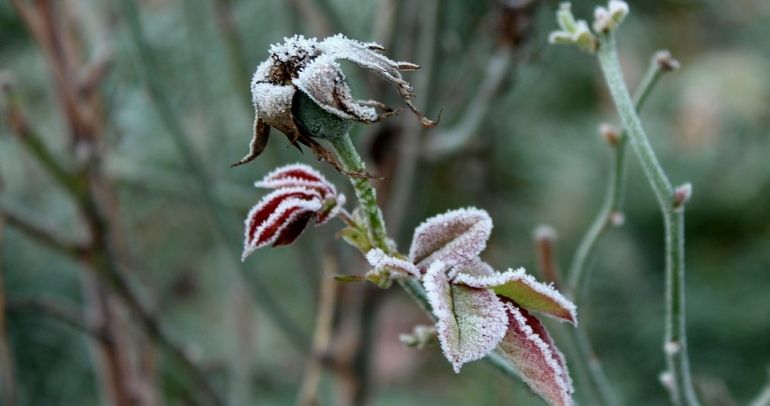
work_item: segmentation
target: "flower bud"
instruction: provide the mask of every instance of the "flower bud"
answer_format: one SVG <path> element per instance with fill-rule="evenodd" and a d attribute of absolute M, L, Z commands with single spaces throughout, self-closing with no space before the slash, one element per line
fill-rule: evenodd
<path fill-rule="evenodd" d="M 662 71 L 670 71 L 677 70 L 681 67 L 679 61 L 673 58 L 669 51 L 663 50 L 656 53 L 653 58 L 655 62 Z"/>
<path fill-rule="evenodd" d="M 620 141 L 621 135 L 620 131 L 614 126 L 610 124 L 606 123 L 601 123 L 599 127 L 599 132 L 602 137 L 612 148 L 617 147 Z"/>
<path fill-rule="evenodd" d="M 681 185 L 677 187 L 674 191 L 673 201 L 673 205 L 675 209 L 681 209 L 689 200 L 692 194 L 692 186 L 689 182 Z"/>
<path fill-rule="evenodd" d="M 595 9 L 593 27 L 595 32 L 600 33 L 607 33 L 617 28 L 629 12 L 628 4 L 623 1 L 617 0 L 610 0 L 606 9 L 600 6 Z"/>

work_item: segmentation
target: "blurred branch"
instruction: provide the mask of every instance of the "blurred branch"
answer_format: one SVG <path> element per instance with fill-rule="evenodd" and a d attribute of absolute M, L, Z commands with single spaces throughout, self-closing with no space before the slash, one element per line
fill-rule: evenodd
<path fill-rule="evenodd" d="M 340 32 L 347 33 L 348 29 L 344 25 L 342 19 L 338 16 L 333 7 L 327 0 L 288 0 L 298 13 L 303 21 L 310 27 L 310 31 L 318 36 L 325 37 Z"/>
<path fill-rule="evenodd" d="M 540 225 L 535 230 L 533 234 L 538 262 L 538 266 L 544 279 L 548 283 L 552 283 L 558 289 L 561 284 L 558 267 L 558 261 L 555 254 L 557 237 L 556 232 L 552 227 L 545 225 Z"/>
<path fill-rule="evenodd" d="M 305 368 L 303 380 L 300 386 L 297 405 L 302 406 L 310 406 L 319 404 L 318 391 L 324 362 L 328 352 L 331 341 L 337 296 L 337 282 L 334 277 L 339 271 L 335 252 L 328 252 L 324 255 L 322 268 L 323 272 L 321 279 L 320 292 L 318 301 L 312 350 L 310 358 Z"/>
<path fill-rule="evenodd" d="M 73 197 L 77 199 L 82 194 L 84 186 L 71 171 L 65 168 L 47 147 L 41 137 L 30 125 L 28 120 L 22 111 L 18 96 L 10 82 L 5 82 L 2 86 L 2 92 L 4 104 L 4 114 L 11 130 L 28 153 L 42 166 L 55 182 Z"/>
<path fill-rule="evenodd" d="M 57 321 L 97 341 L 107 341 L 110 339 L 103 329 L 98 328 L 87 322 L 81 311 L 74 305 L 58 299 L 38 297 L 29 297 L 25 298 L 9 298 L 7 302 L 7 309 L 11 312 L 30 312 L 39 314 Z"/>
<path fill-rule="evenodd" d="M 398 163 L 395 171 L 392 190 L 387 203 L 388 222 L 393 236 L 399 236 L 404 216 L 407 211 L 414 181 L 419 159 L 420 143 L 420 136 L 425 130 L 416 120 L 412 120 L 402 133 L 398 148 Z M 421 71 L 414 81 L 415 94 L 420 98 L 414 103 L 419 111 L 426 111 L 425 107 L 428 99 L 435 62 L 441 0 L 427 0 L 410 4 L 415 13 L 415 18 L 419 17 L 420 34 L 414 59 L 421 67 Z"/>
<path fill-rule="evenodd" d="M 250 92 L 246 85 L 248 83 L 250 76 L 245 55 L 241 41 L 238 34 L 238 27 L 232 9 L 233 5 L 231 0 L 212 0 L 214 11 L 216 25 L 221 36 L 224 41 L 230 61 L 231 75 L 230 75 L 235 91 L 239 94 L 239 98 L 249 112 L 252 109 Z"/>
<path fill-rule="evenodd" d="M 69 241 L 57 236 L 54 232 L 36 224 L 32 221 L 24 218 L 13 213 L 3 207 L 0 207 L 0 217 L 5 218 L 8 225 L 20 231 L 40 244 L 65 255 L 75 260 L 80 260 L 90 247 L 86 244 L 74 241 Z"/>
<path fill-rule="evenodd" d="M 770 368 L 768 368 L 768 378 L 766 383 L 764 387 L 760 393 L 752 400 L 749 406 L 770 406 Z"/>
<path fill-rule="evenodd" d="M 507 77 L 512 64 L 514 51 L 510 46 L 501 45 L 490 58 L 487 64 L 483 82 L 479 86 L 475 96 L 468 104 L 460 119 L 453 127 L 431 133 L 424 145 L 423 152 L 429 159 L 438 159 L 459 152 L 470 142 L 481 127 L 488 112 L 491 107 L 496 96 L 502 88 L 502 83 Z"/>
<path fill-rule="evenodd" d="M 156 61 L 143 31 L 136 4 L 131 0 L 120 0 L 121 9 L 126 19 L 132 40 L 139 54 L 139 65 L 145 79 L 151 100 L 167 132 L 184 159 L 187 167 L 192 173 L 196 181 L 205 207 L 214 221 L 216 231 L 231 253 L 230 257 L 236 260 L 240 256 L 237 250 L 241 244 L 231 238 L 229 217 L 214 194 L 212 184 L 207 173 L 202 159 L 197 155 L 189 141 L 182 126 L 173 109 L 171 101 L 167 98 Z M 268 284 L 257 281 L 250 285 L 258 292 L 252 297 L 264 307 L 267 315 L 279 329 L 283 331 L 289 340 L 298 350 L 303 351 L 307 348 L 308 339 L 279 306 L 278 302 L 267 288 Z M 247 270 L 240 261 L 233 260 L 244 274 Z M 258 279 L 259 275 L 255 273 L 251 278 Z"/>
<path fill-rule="evenodd" d="M 7 306 L 5 284 L 4 285 L 5 273 L 4 243 L 4 235 L 5 216 L 0 213 L 0 382 L 2 393 L 2 404 L 8 406 L 15 406 L 17 398 L 16 390 L 17 384 L 13 353 L 8 336 L 7 323 Z"/>

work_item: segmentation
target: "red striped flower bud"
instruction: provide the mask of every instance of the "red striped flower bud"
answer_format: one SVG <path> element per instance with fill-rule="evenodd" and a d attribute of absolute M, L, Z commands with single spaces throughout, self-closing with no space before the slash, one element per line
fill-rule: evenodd
<path fill-rule="evenodd" d="M 261 199 L 250 211 L 245 222 L 245 233 L 244 250 L 242 256 L 242 261 L 254 251 L 267 245 L 278 246 L 288 245 L 295 241 L 314 217 L 317 226 L 323 224 L 338 214 L 345 202 L 344 195 L 338 194 L 334 185 L 329 182 L 319 173 L 307 165 L 293 164 L 277 168 L 255 184 L 256 187 L 272 189 L 276 189 Z"/>

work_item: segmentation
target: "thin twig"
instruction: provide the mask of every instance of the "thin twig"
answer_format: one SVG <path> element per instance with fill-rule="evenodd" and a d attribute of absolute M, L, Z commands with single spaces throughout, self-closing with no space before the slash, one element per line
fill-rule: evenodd
<path fill-rule="evenodd" d="M 6 305 L 9 312 L 30 312 L 39 314 L 48 317 L 61 323 L 97 341 L 103 342 L 109 340 L 104 330 L 100 329 L 88 322 L 76 305 L 68 303 L 60 299 L 49 298 L 45 297 L 27 297 L 25 298 L 9 298 Z"/>
<path fill-rule="evenodd" d="M 52 231 L 36 224 L 32 221 L 23 217 L 13 213 L 3 207 L 0 207 L 0 217 L 4 217 L 8 225 L 20 231 L 40 244 L 57 252 L 65 255 L 74 260 L 80 259 L 88 251 L 88 245 L 80 242 L 73 241 L 69 241 L 57 235 Z"/>
<path fill-rule="evenodd" d="M 311 356 L 306 366 L 302 383 L 300 387 L 297 404 L 301 406 L 309 406 L 319 404 L 318 392 L 324 360 L 328 351 L 333 331 L 334 312 L 337 299 L 337 283 L 334 278 L 338 271 L 337 259 L 333 253 L 328 252 L 323 257 L 321 285 L 315 320 L 315 329 L 313 337 L 313 344 Z"/>
<path fill-rule="evenodd" d="M 398 164 L 395 171 L 392 190 L 387 203 L 388 215 L 388 221 L 394 236 L 398 236 L 405 215 L 411 206 L 409 203 L 416 171 L 419 163 L 420 152 L 420 136 L 425 129 L 416 121 L 411 119 L 408 126 L 403 132 L 399 141 L 398 152 Z M 412 7 L 420 7 L 417 15 L 422 17 L 420 30 L 421 34 L 415 54 L 419 59 L 415 61 L 421 65 L 421 74 L 416 77 L 414 87 L 416 94 L 420 95 L 420 99 L 415 103 L 420 111 L 426 111 L 425 106 L 428 99 L 435 62 L 436 54 L 436 44 L 438 32 L 440 4 L 442 0 L 425 0 L 412 5 Z"/>
<path fill-rule="evenodd" d="M 665 236 L 666 280 L 666 330 L 664 340 L 664 351 L 671 380 L 670 388 L 672 400 L 675 404 L 699 405 L 692 383 L 687 349 L 685 311 L 685 288 L 684 283 L 685 273 L 684 250 L 684 199 L 678 199 L 668 177 L 662 168 L 643 128 L 624 80 L 617 52 L 614 31 L 600 36 L 600 45 L 598 53 L 599 63 L 621 119 L 629 135 L 629 139 L 658 201 L 664 222 Z"/>
<path fill-rule="evenodd" d="M 7 303 L 6 292 L 4 283 L 5 277 L 4 256 L 4 228 L 5 222 L 4 215 L 0 214 L 0 376 L 2 395 L 0 398 L 3 404 L 9 406 L 15 406 L 17 398 L 16 391 L 17 386 L 16 375 L 13 353 L 8 337 L 7 324 Z"/>
<path fill-rule="evenodd" d="M 613 152 L 607 185 L 603 203 L 598 213 L 578 245 L 570 265 L 568 289 L 575 298 L 576 302 L 582 301 L 581 297 L 588 284 L 588 273 L 586 269 L 599 241 L 613 223 L 612 218 L 622 214 L 623 195 L 625 187 L 626 171 L 625 160 L 628 142 L 628 135 L 626 130 L 620 132 L 613 148 Z M 636 110 L 641 111 L 652 89 L 666 70 L 662 69 L 655 57 L 660 53 L 656 53 L 652 60 L 648 69 L 636 90 L 634 97 Z"/>
<path fill-rule="evenodd" d="M 501 90 L 503 81 L 507 78 L 513 61 L 514 51 L 510 46 L 501 45 L 489 59 L 483 81 L 479 86 L 477 92 L 469 102 L 462 116 L 454 126 L 442 131 L 433 132 L 424 145 L 423 152 L 428 159 L 438 159 L 459 152 L 470 142 L 480 129 L 488 112 L 493 105 L 494 98 Z"/>
<path fill-rule="evenodd" d="M 610 134 L 612 138 L 607 140 L 613 151 L 604 201 L 597 215 L 576 248 L 570 267 L 568 286 L 568 290 L 578 305 L 583 303 L 584 296 L 588 290 L 590 272 L 588 271 L 590 259 L 594 254 L 599 241 L 613 224 L 620 225 L 622 213 L 623 194 L 625 189 L 626 169 L 625 161 L 628 139 L 627 131 L 622 131 L 618 134 Z M 578 364 L 584 371 L 596 402 L 611 405 L 618 403 L 617 397 L 610 385 L 600 360 L 593 349 L 584 323 L 571 330 L 569 336 L 580 360 Z M 657 52 L 636 91 L 634 99 L 637 111 L 641 110 L 651 91 L 664 71 L 656 60 Z"/>

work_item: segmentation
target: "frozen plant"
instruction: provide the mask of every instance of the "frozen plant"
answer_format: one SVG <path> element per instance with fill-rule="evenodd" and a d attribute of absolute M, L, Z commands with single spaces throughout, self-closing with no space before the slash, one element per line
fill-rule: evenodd
<path fill-rule="evenodd" d="M 422 328 L 413 336 L 402 336 L 406 343 L 422 347 L 435 332 L 445 355 L 457 373 L 464 363 L 490 356 L 496 357 L 496 365 L 510 376 L 519 376 L 536 393 L 552 405 L 571 405 L 573 388 L 564 358 L 543 325 L 530 310 L 573 324 L 577 323 L 575 306 L 550 286 L 538 282 L 522 269 L 497 272 L 479 258 L 491 233 L 492 220 L 485 211 L 473 208 L 451 211 L 428 220 L 416 228 L 409 256 L 399 253 L 388 236 L 374 190 L 366 176 L 366 169 L 347 132 L 352 122 L 372 123 L 393 112 L 379 102 L 353 100 L 336 59 L 346 59 L 372 71 L 396 86 L 404 101 L 426 127 L 436 125 L 413 107 L 411 86 L 402 79 L 399 70 L 416 69 L 415 64 L 393 61 L 379 53 L 382 48 L 376 44 L 358 42 L 339 35 L 320 41 L 296 36 L 272 47 L 270 58 L 259 66 L 251 84 L 257 116 L 250 152 L 239 164 L 255 159 L 264 150 L 270 126 L 284 132 L 292 144 L 306 144 L 322 159 L 349 176 L 360 205 L 351 215 L 343 210 L 344 197 L 316 171 L 304 165 L 290 165 L 271 172 L 256 186 L 277 189 L 261 200 L 247 215 L 243 259 L 260 247 L 286 245 L 295 240 L 313 217 L 319 225 L 339 213 L 347 226 L 339 233 L 345 240 L 365 254 L 373 269 L 365 275 L 347 279 L 371 281 L 384 289 L 398 282 L 424 309 L 430 309 L 436 328 Z M 336 157 L 315 140 L 323 139 L 332 145 Z"/>
<path fill-rule="evenodd" d="M 298 97 L 304 94 L 325 111 L 346 122 L 351 121 L 373 123 L 394 113 L 393 109 L 380 102 L 372 100 L 355 100 L 337 60 L 346 60 L 370 71 L 395 86 L 404 102 L 417 116 L 423 125 L 429 127 L 436 124 L 419 112 L 412 102 L 414 95 L 411 85 L 402 78 L 400 71 L 419 69 L 414 63 L 393 61 L 380 53 L 384 48 L 375 43 L 362 43 L 339 34 L 320 41 L 299 35 L 284 39 L 284 43 L 271 45 L 269 58 L 260 64 L 253 76 L 251 84 L 252 99 L 256 115 L 249 153 L 233 166 L 250 162 L 262 153 L 267 143 L 271 127 L 283 132 L 288 138 L 291 144 L 301 149 L 299 144 L 309 147 L 320 160 L 327 161 L 340 171 L 341 166 L 332 154 L 313 138 L 324 138 L 318 133 L 314 123 L 298 120 L 296 116 L 299 105 Z"/>

